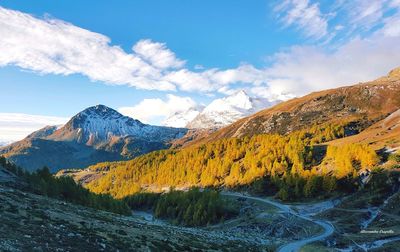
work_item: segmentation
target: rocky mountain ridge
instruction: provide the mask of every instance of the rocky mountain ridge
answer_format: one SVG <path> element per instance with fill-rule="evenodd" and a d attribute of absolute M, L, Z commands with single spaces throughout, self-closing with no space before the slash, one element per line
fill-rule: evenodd
<path fill-rule="evenodd" d="M 116 111 L 103 105 L 97 105 L 86 109 L 71 118 L 69 122 L 62 126 L 47 126 L 31 134 L 27 138 L 7 146 L 0 148 L 0 155 L 4 155 L 13 162 L 30 170 L 34 170 L 48 165 L 53 171 L 63 168 L 78 168 L 103 161 L 112 161 L 125 160 L 155 150 L 167 148 L 170 146 L 170 141 L 182 137 L 187 131 L 186 129 L 146 125 L 137 120 L 122 115 Z"/>
<path fill-rule="evenodd" d="M 316 92 L 310 94 L 303 97 L 295 98 L 259 112 L 239 120 L 215 132 L 209 136 L 192 142 L 191 144 L 195 144 L 204 142 L 208 142 L 223 138 L 249 136 L 270 133 L 286 134 L 296 130 L 302 129 L 314 124 L 318 124 L 328 122 L 347 121 L 351 120 L 358 121 L 364 129 L 389 115 L 400 108 L 400 73 L 400 68 L 393 70 L 386 76 L 373 81 L 350 86 Z"/>

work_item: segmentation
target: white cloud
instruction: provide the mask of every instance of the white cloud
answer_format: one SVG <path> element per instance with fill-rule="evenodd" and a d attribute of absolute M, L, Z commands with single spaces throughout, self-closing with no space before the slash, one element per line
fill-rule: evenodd
<path fill-rule="evenodd" d="M 281 15 L 280 19 L 284 24 L 286 26 L 294 26 L 301 30 L 306 36 L 317 39 L 321 39 L 328 34 L 328 20 L 326 16 L 322 14 L 318 3 L 312 3 L 308 0 L 286 0 L 276 6 L 275 11 Z"/>
<path fill-rule="evenodd" d="M 389 5 L 391 7 L 396 8 L 400 8 L 400 0 L 392 0 Z"/>
<path fill-rule="evenodd" d="M 0 8 L 0 66 L 14 65 L 40 73 L 45 74 L 51 73 L 68 75 L 75 73 L 83 74 L 93 80 L 119 85 L 124 84 L 144 89 L 175 90 L 175 85 L 162 80 L 162 74 L 159 68 L 176 67 L 184 63 L 175 58 L 174 54 L 159 43 L 154 43 L 149 40 L 139 41 L 135 47 L 141 54 L 126 53 L 118 46 L 111 46 L 109 38 L 101 34 L 95 33 L 56 19 L 39 19 L 21 12 Z M 157 52 L 155 57 L 152 53 Z M 146 62 L 142 57 L 150 62 Z"/>
<path fill-rule="evenodd" d="M 68 120 L 68 118 L 56 117 L 36 115 L 23 114 L 17 113 L 0 113 L 0 142 L 8 142 L 17 141 L 22 139 L 34 131 L 38 130 L 46 126 L 53 125 L 58 125 L 66 123 Z"/>
<path fill-rule="evenodd" d="M 119 112 L 125 115 L 141 121 L 145 123 L 154 123 L 154 121 L 161 121 L 174 114 L 178 112 L 183 112 L 191 108 L 196 108 L 197 106 L 195 101 L 189 97 L 182 97 L 170 94 L 168 94 L 165 101 L 159 98 L 145 99 L 138 104 L 132 107 L 122 107 L 118 109 Z"/>
<path fill-rule="evenodd" d="M 346 12 L 350 22 L 353 26 L 353 29 L 361 29 L 368 30 L 376 26 L 382 18 L 386 9 L 387 0 L 371 0 L 367 1 L 363 0 L 356 0 L 354 1 L 349 1 L 344 4 L 343 10 Z"/>
<path fill-rule="evenodd" d="M 172 51 L 168 49 L 164 43 L 154 42 L 148 39 L 144 40 L 140 40 L 137 44 L 133 46 L 133 51 L 139 55 L 144 59 L 148 61 L 154 66 L 158 68 L 164 69 L 171 68 L 180 68 L 184 66 L 185 62 L 176 58 L 175 54 Z"/>
<path fill-rule="evenodd" d="M 399 14 L 386 18 L 384 22 L 384 26 L 382 29 L 383 34 L 386 36 L 391 37 L 395 37 L 400 36 L 400 13 L 397 13 Z"/>
<path fill-rule="evenodd" d="M 234 69 L 223 70 L 221 71 L 217 71 L 213 74 L 211 78 L 214 82 L 219 83 L 223 85 L 227 85 L 233 83 L 250 83 L 254 85 L 259 85 L 265 82 L 267 79 L 264 71 L 256 68 L 249 64 L 241 64 L 240 66 Z"/>
<path fill-rule="evenodd" d="M 185 61 L 178 59 L 175 54 L 162 43 L 145 40 L 141 40 L 132 47 L 132 53 L 127 53 L 118 46 L 111 45 L 110 39 L 104 35 L 86 30 L 60 20 L 52 19 L 40 19 L 24 13 L 0 7 L 0 66 L 13 65 L 42 74 L 82 74 L 95 81 L 100 81 L 115 85 L 127 85 L 142 89 L 168 91 L 182 90 L 187 91 L 199 91 L 205 93 L 209 93 L 238 82 L 260 84 L 259 78 L 261 71 L 248 64 L 242 65 L 235 69 L 220 70 L 216 68 L 203 70 L 194 72 L 184 67 Z"/>
<path fill-rule="evenodd" d="M 201 72 L 194 72 L 187 69 L 182 69 L 177 71 L 171 72 L 166 75 L 164 79 L 169 82 L 175 83 L 179 88 L 180 90 L 187 91 L 196 91 L 207 92 L 216 90 L 220 87 L 220 83 L 214 83 L 210 78 L 218 69 L 212 69 Z"/>
<path fill-rule="evenodd" d="M 306 94 L 312 91 L 321 90 L 340 86 L 353 84 L 364 81 L 368 81 L 387 74 L 388 71 L 400 65 L 400 54 L 396 53 L 400 51 L 400 37 L 385 37 L 381 30 L 372 36 L 365 39 L 355 38 L 332 52 L 328 52 L 317 46 L 295 46 L 284 52 L 276 54 L 273 58 L 274 64 L 265 70 L 268 80 L 268 85 L 264 86 L 265 93 L 275 98 L 281 94 L 294 95 L 298 96 Z M 253 89 L 254 93 L 262 94 L 260 87 Z"/>
<path fill-rule="evenodd" d="M 400 64 L 400 54 L 396 53 L 400 50 L 400 19 L 398 10 L 382 19 L 381 8 L 387 13 L 388 0 L 374 1 L 371 6 L 363 5 L 353 11 L 360 14 L 360 20 L 378 20 L 383 27 L 372 35 L 361 37 L 353 37 L 332 49 L 324 50 L 322 45 L 310 46 L 293 46 L 270 57 L 271 65 L 261 69 L 247 63 L 240 64 L 237 68 L 226 69 L 195 67 L 196 72 L 185 68 L 185 61 L 178 58 L 165 44 L 148 40 L 141 40 L 132 47 L 132 52 L 128 53 L 117 46 L 112 46 L 109 38 L 101 34 L 95 33 L 55 19 L 41 19 L 16 11 L 0 8 L 0 66 L 14 65 L 40 73 L 67 74 L 77 73 L 87 76 L 91 79 L 117 85 L 127 85 L 138 88 L 170 91 L 174 90 L 182 91 L 199 92 L 206 95 L 212 95 L 216 92 L 227 94 L 234 92 L 236 84 L 247 85 L 244 89 L 251 90 L 255 95 L 265 97 L 272 101 L 286 99 L 313 91 L 374 79 Z M 275 9 L 282 14 L 280 19 L 287 25 L 295 25 L 309 36 L 317 39 L 327 35 L 329 14 L 323 14 L 316 3 L 305 0 L 286 0 Z M 147 99 L 133 107 L 121 108 L 120 111 L 145 122 L 153 121 L 156 117 L 163 118 L 189 106 L 195 106 L 195 102 L 187 97 L 168 95 L 166 100 L 158 99 Z M 337 23 L 332 29 L 339 33 L 349 28 Z M 390 6 L 399 6 L 399 0 L 391 0 Z M 351 8 L 343 5 L 341 11 L 348 12 Z M 353 23 L 362 22 L 355 20 L 355 14 Z"/>
<path fill-rule="evenodd" d="M 321 41 L 325 45 L 331 43 L 334 38 L 339 39 L 342 43 L 352 39 L 358 36 L 369 36 L 371 32 L 391 22 L 390 29 L 387 29 L 389 34 L 397 31 L 398 14 L 400 6 L 400 0 L 355 0 L 351 1 L 339 0 L 324 3 L 325 13 L 321 11 L 318 1 L 314 0 L 285 0 L 277 3 L 274 10 L 278 15 L 278 19 L 283 23 L 284 27 L 294 26 L 298 28 L 302 33 L 311 38 Z"/>
<path fill-rule="evenodd" d="M 336 0 L 334 7 L 335 11 L 340 14 L 336 21 L 346 25 L 341 34 L 343 39 L 351 39 L 357 36 L 369 36 L 372 31 L 379 29 L 383 26 L 387 27 L 387 31 L 386 35 L 390 35 L 392 33 L 397 31 L 399 16 L 400 0 L 369 0 L 371 1 L 359 0 L 348 1 L 340 0 Z"/>

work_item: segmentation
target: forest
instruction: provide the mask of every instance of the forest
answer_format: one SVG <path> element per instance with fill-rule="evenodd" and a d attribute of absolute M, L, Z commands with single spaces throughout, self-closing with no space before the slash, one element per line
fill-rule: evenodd
<path fill-rule="evenodd" d="M 144 210 L 153 210 L 155 217 L 170 220 L 173 224 L 177 224 L 187 226 L 200 226 L 214 224 L 225 220 L 238 214 L 231 202 L 222 199 L 217 191 L 213 190 L 208 190 L 200 191 L 199 188 L 192 188 L 186 192 L 173 190 L 166 193 L 140 193 L 130 196 L 125 197 L 124 200 L 133 210 L 137 209 Z"/>
<path fill-rule="evenodd" d="M 298 195 L 312 197 L 323 185 L 328 192 L 336 189 L 336 180 L 345 181 L 351 181 L 360 170 L 373 168 L 379 161 L 379 157 L 369 146 L 362 144 L 350 144 L 339 148 L 332 146 L 324 147 L 321 143 L 345 136 L 345 127 L 348 122 L 332 125 L 314 125 L 306 130 L 297 131 L 287 135 L 258 135 L 250 137 L 224 139 L 202 145 L 189 147 L 179 150 L 166 150 L 153 152 L 126 162 L 101 163 L 88 168 L 91 169 L 102 169 L 106 168 L 110 170 L 106 175 L 88 184 L 87 188 L 96 193 L 108 193 L 117 198 L 122 198 L 145 190 L 149 186 L 160 189 L 171 186 L 180 187 L 218 187 L 222 186 L 234 188 L 240 186 L 248 185 L 260 179 L 275 181 L 271 186 L 276 186 L 282 198 L 286 198 L 286 190 L 290 196 L 289 188 L 279 186 L 282 182 L 286 183 L 291 180 L 298 180 Z"/>

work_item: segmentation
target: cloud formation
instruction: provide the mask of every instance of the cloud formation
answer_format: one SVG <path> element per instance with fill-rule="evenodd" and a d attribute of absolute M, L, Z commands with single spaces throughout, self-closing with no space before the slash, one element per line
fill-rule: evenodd
<path fill-rule="evenodd" d="M 0 142 L 9 142 L 21 140 L 34 131 L 38 130 L 46 126 L 52 125 L 56 125 L 65 124 L 68 120 L 68 118 L 56 117 L 36 115 L 32 115 L 17 113 L 0 113 Z"/>
<path fill-rule="evenodd" d="M 369 0 L 371 1 L 359 0 L 348 1 L 344 0 L 336 0 L 329 3 L 325 3 L 324 11 L 321 10 L 319 1 L 315 0 L 286 0 L 284 1 L 277 1 L 274 11 L 278 15 L 278 19 L 283 23 L 285 28 L 290 27 L 295 27 L 307 37 L 318 41 L 322 41 L 324 45 L 328 44 L 335 38 L 345 42 L 355 37 L 353 36 L 368 35 L 372 31 L 378 29 L 389 22 L 393 23 L 392 30 L 398 19 L 398 9 L 400 6 L 399 0 Z"/>
<path fill-rule="evenodd" d="M 220 70 L 216 68 L 210 69 L 196 69 L 200 71 L 192 71 L 184 67 L 185 61 L 177 58 L 175 54 L 164 43 L 154 42 L 148 39 L 138 41 L 132 48 L 132 52 L 128 53 L 118 46 L 111 45 L 111 40 L 104 35 L 86 30 L 60 20 L 50 18 L 40 19 L 24 13 L 0 7 L 0 66 L 13 65 L 42 74 L 81 74 L 95 81 L 99 81 L 114 85 L 127 85 L 141 89 L 168 91 L 182 90 L 187 91 L 213 92 L 223 87 L 237 82 L 241 82 L 250 84 L 262 82 L 257 74 L 257 69 L 249 65 L 240 66 L 236 69 Z"/>
<path fill-rule="evenodd" d="M 332 19 L 327 19 L 327 30 L 333 33 L 333 36 L 340 36 L 335 32 L 340 32 L 345 40 L 341 39 L 339 43 L 330 45 L 294 46 L 275 54 L 271 58 L 272 65 L 265 70 L 268 84 L 264 89 L 264 93 L 275 94 L 286 93 L 300 95 L 313 91 L 371 80 L 383 75 L 393 68 L 400 66 L 400 54 L 394 52 L 400 51 L 400 0 L 377 0 L 365 1 L 361 0 L 349 1 L 338 0 L 331 8 Z M 295 12 L 298 8 L 311 5 L 310 1 L 294 1 L 284 1 L 283 5 L 288 9 L 277 8 L 277 11 Z M 337 18 L 334 28 L 329 26 L 329 20 Z M 254 92 L 263 92 L 259 87 L 254 87 Z M 340 25 L 341 21 L 347 25 Z"/>
<path fill-rule="evenodd" d="M 400 0 L 375 0 L 369 5 L 361 4 L 354 6 L 340 0 L 327 13 L 323 13 L 316 1 L 306 0 L 286 0 L 275 8 L 282 22 L 287 26 L 294 26 L 316 39 L 341 33 L 345 34 L 354 29 L 359 30 L 362 23 L 370 23 L 376 29 L 371 33 L 350 37 L 333 46 L 323 46 L 319 45 L 307 46 L 299 45 L 285 48 L 269 57 L 270 64 L 260 68 L 244 62 L 235 68 L 227 69 L 196 67 L 192 71 L 185 66 L 186 61 L 178 58 L 165 44 L 147 39 L 138 41 L 128 53 L 118 46 L 112 45 L 109 38 L 101 34 L 92 32 L 53 18 L 39 18 L 17 11 L 0 8 L 0 66 L 13 65 L 43 74 L 81 74 L 93 80 L 115 85 L 126 85 L 141 89 L 168 91 L 179 91 L 196 92 L 207 95 L 217 92 L 229 95 L 235 88 L 235 84 L 257 96 L 261 96 L 271 101 L 286 99 L 319 90 L 376 78 L 385 74 L 389 69 L 399 66 L 399 54 L 393 53 L 399 51 L 400 39 Z M 130 109 L 125 111 L 146 122 L 152 117 L 165 116 L 174 110 L 168 104 L 181 104 L 169 95 L 166 100 L 158 99 L 148 99 Z M 338 21 L 333 27 L 329 22 L 340 13 L 349 13 L 354 12 L 347 23 L 357 28 L 350 28 Z M 159 111 L 148 111 L 157 104 L 164 108 Z M 138 107 L 147 112 L 139 112 Z M 186 100 L 185 106 L 191 102 Z"/>
<path fill-rule="evenodd" d="M 117 85 L 129 85 L 141 89 L 174 90 L 175 86 L 171 83 L 162 80 L 162 68 L 182 66 L 183 62 L 175 58 L 174 54 L 162 44 L 153 42 L 149 40 L 139 41 L 134 48 L 139 53 L 126 53 L 118 46 L 110 46 L 110 39 L 104 35 L 92 32 L 62 21 L 48 18 L 44 19 L 39 19 L 27 14 L 17 11 L 0 8 L 0 66 L 14 65 L 40 73 L 45 74 L 51 73 L 67 75 L 76 73 L 84 75 L 95 81 L 100 81 Z"/>
<path fill-rule="evenodd" d="M 365 81 L 373 80 L 380 76 L 386 75 L 389 70 L 399 66 L 400 62 L 400 54 L 394 53 L 400 51 L 400 37 L 386 37 L 379 33 L 367 39 L 355 38 L 332 52 L 328 52 L 316 46 L 295 46 L 274 56 L 274 64 L 264 71 L 268 78 L 268 85 L 264 86 L 254 87 L 253 92 L 255 93 L 284 98 L 284 94 L 288 94 L 288 98 L 293 94 L 297 96 L 306 94 L 313 91 L 321 90 L 346 85 L 350 85 Z"/>
<path fill-rule="evenodd" d="M 165 101 L 159 98 L 149 99 L 145 99 L 136 105 L 131 107 L 122 107 L 118 109 L 120 113 L 131 117 L 139 120 L 145 123 L 153 123 L 157 120 L 159 125 L 162 120 L 178 112 L 182 112 L 186 111 L 191 108 L 196 108 L 198 105 L 192 98 L 188 97 L 182 97 L 170 94 L 167 94 Z"/>
<path fill-rule="evenodd" d="M 184 67 L 185 61 L 176 58 L 175 54 L 167 48 L 165 43 L 154 42 L 148 39 L 142 40 L 133 46 L 133 51 L 143 59 L 148 61 L 151 65 L 161 69 L 175 68 L 179 68 Z"/>
<path fill-rule="evenodd" d="M 328 19 L 327 15 L 323 15 L 319 7 L 319 3 L 312 3 L 308 0 L 286 0 L 283 1 L 275 7 L 275 12 L 280 13 L 280 20 L 286 27 L 290 26 L 294 26 L 298 29 L 302 31 L 307 37 L 318 39 L 322 38 L 328 34 Z"/>

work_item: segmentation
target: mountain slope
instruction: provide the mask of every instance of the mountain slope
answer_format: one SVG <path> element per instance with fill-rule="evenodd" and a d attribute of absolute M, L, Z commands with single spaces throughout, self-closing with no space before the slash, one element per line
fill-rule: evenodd
<path fill-rule="evenodd" d="M 215 100 L 205 107 L 203 111 L 196 116 L 192 121 L 187 124 L 187 128 L 220 128 L 227 125 L 231 124 L 239 119 L 254 113 L 260 110 L 271 106 L 273 104 L 264 99 L 258 98 L 252 98 L 247 95 L 245 91 L 241 90 L 227 97 Z"/>
<path fill-rule="evenodd" d="M 352 136 L 336 140 L 326 143 L 330 145 L 340 146 L 344 144 L 355 143 L 366 143 L 374 147 L 374 149 L 380 149 L 384 147 L 388 149 L 396 149 L 400 147 L 400 108 L 384 119 L 374 124 L 363 131 L 359 134 Z"/>
<path fill-rule="evenodd" d="M 187 131 L 186 129 L 154 126 L 144 124 L 137 120 L 122 115 L 116 111 L 103 105 L 98 105 L 84 110 L 76 115 L 62 127 L 53 126 L 49 126 L 33 133 L 23 140 L 12 144 L 8 146 L 0 148 L 0 154 L 5 156 L 18 165 L 25 167 L 30 170 L 34 170 L 43 166 L 48 166 L 54 171 L 59 169 L 72 167 L 77 168 L 104 161 L 110 161 L 125 160 L 155 150 L 169 148 L 171 140 L 182 137 Z"/>
<path fill-rule="evenodd" d="M 300 98 L 296 98 L 261 111 L 255 114 L 239 120 L 228 126 L 217 131 L 204 139 L 192 142 L 192 144 L 208 142 L 218 139 L 232 137 L 251 136 L 256 134 L 273 133 L 286 134 L 295 130 L 306 128 L 313 124 L 319 124 L 325 122 L 343 120 L 357 120 L 363 129 L 382 119 L 400 108 L 400 84 L 399 69 L 395 69 L 386 76 L 374 81 L 356 85 L 312 93 L 306 96 Z"/>

